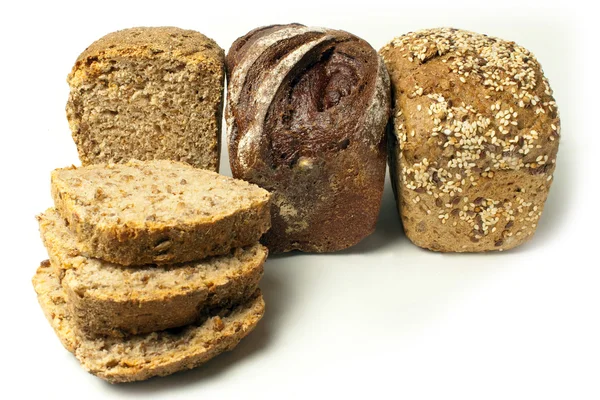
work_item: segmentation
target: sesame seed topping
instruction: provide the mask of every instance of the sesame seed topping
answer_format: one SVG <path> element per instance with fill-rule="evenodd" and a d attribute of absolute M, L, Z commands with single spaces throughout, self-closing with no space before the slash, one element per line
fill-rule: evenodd
<path fill-rule="evenodd" d="M 482 193 L 487 185 L 482 179 L 495 179 L 501 173 L 507 171 L 522 171 L 529 174 L 547 174 L 546 181 L 552 180 L 555 149 L 560 129 L 556 108 L 548 82 L 541 72 L 536 59 L 530 52 L 514 43 L 465 31 L 443 28 L 410 33 L 395 39 L 381 51 L 401 49 L 404 63 L 422 64 L 427 60 L 433 64 L 440 61 L 449 72 L 465 84 L 483 86 L 476 103 L 468 104 L 469 98 L 458 100 L 441 81 L 429 82 L 416 75 L 404 92 L 417 111 L 428 111 L 419 117 L 429 121 L 416 125 L 412 124 L 409 133 L 406 128 L 406 116 L 396 109 L 395 123 L 399 145 L 399 181 L 407 190 L 418 190 L 420 196 L 413 197 L 413 202 L 435 205 L 437 218 L 443 225 L 450 217 L 452 225 L 467 224 L 476 231 L 479 239 L 501 230 L 504 239 L 516 233 L 510 227 L 502 228 L 506 222 L 512 223 L 518 218 L 526 218 L 523 223 L 535 224 L 541 213 L 529 200 L 530 196 L 523 188 L 510 200 L 480 197 L 470 204 L 468 197 L 460 194 Z M 429 146 L 439 145 L 439 155 L 430 159 L 414 157 L 425 143 Z M 453 202 L 458 194 L 460 204 Z M 536 115 L 535 124 L 528 122 Z M 431 203 L 423 202 L 430 197 Z"/>

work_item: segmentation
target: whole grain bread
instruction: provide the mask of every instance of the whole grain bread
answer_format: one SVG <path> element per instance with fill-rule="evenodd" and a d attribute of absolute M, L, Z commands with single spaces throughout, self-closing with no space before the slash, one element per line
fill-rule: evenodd
<path fill-rule="evenodd" d="M 44 313 L 64 347 L 73 353 L 87 371 L 111 383 L 145 380 L 151 377 L 168 375 L 181 370 L 194 368 L 225 351 L 232 350 L 240 340 L 251 332 L 264 314 L 264 302 L 259 289 L 244 304 L 229 308 L 214 310 L 196 323 L 182 328 L 123 338 L 88 338 L 78 332 L 67 306 L 67 297 L 54 270 L 47 262 L 43 262 L 33 278 L 33 285 Z"/>
<path fill-rule="evenodd" d="M 383 63 L 375 50 L 365 41 L 345 31 L 291 24 L 267 26 L 253 30 L 234 42 L 227 55 L 228 93 L 226 113 L 230 162 L 233 176 L 247 180 L 273 192 L 272 213 L 272 228 L 262 239 L 272 252 L 299 250 L 313 252 L 337 251 L 354 245 L 374 231 L 379 212 L 385 177 L 385 128 L 390 112 L 389 79 Z"/>
<path fill-rule="evenodd" d="M 418 246 L 443 252 L 473 252 L 510 249 L 523 243 L 533 236 L 552 182 L 558 146 L 560 128 L 558 110 L 549 85 L 538 62 L 531 52 L 512 42 L 471 32 L 448 28 L 439 28 L 410 33 L 395 39 L 380 50 L 390 74 L 394 95 L 394 131 L 390 133 L 390 168 L 400 213 L 406 234 Z"/>
<path fill-rule="evenodd" d="M 66 109 L 70 127 L 83 165 L 123 162 L 133 159 L 169 159 L 187 162 L 197 167 L 218 171 L 219 165 L 220 143 L 224 78 L 224 52 L 214 41 L 195 31 L 169 27 L 139 27 L 111 33 L 94 42 L 78 58 L 68 78 L 70 93 Z"/>
<path fill-rule="evenodd" d="M 177 162 L 163 160 L 143 161 L 134 160 L 124 164 L 94 165 L 79 168 L 71 167 L 53 171 L 51 181 L 53 198 L 57 209 L 77 237 L 81 253 L 89 257 L 102 259 L 123 265 L 164 264 L 192 261 L 214 255 L 227 254 L 233 248 L 253 245 L 270 226 L 269 193 L 255 185 Z"/>
<path fill-rule="evenodd" d="M 229 254 L 186 263 L 161 266 L 127 267 L 80 255 L 74 235 L 66 226 L 63 220 L 55 210 L 50 209 L 38 217 L 42 239 L 48 251 L 50 261 L 66 292 L 70 314 L 80 330 L 89 336 L 105 335 L 119 337 L 134 334 L 145 333 L 192 324 L 206 309 L 220 308 L 242 303 L 255 292 L 263 272 L 263 265 L 268 253 L 267 249 L 258 243 L 252 246 L 232 250 Z"/>

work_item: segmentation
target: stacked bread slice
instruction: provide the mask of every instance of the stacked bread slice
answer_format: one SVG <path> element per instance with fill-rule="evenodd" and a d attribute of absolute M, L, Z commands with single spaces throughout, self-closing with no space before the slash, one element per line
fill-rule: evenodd
<path fill-rule="evenodd" d="M 52 174 L 52 193 L 55 206 L 38 217 L 42 239 L 48 251 L 49 261 L 43 262 L 32 280 L 41 306 L 64 346 L 73 353 L 88 371 L 110 382 L 136 381 L 194 367 L 235 345 L 254 328 L 264 312 L 264 303 L 258 286 L 268 250 L 257 241 L 270 226 L 270 193 L 256 186 L 178 162 L 166 161 L 132 161 L 125 164 L 94 165 L 78 168 L 57 169 Z"/>

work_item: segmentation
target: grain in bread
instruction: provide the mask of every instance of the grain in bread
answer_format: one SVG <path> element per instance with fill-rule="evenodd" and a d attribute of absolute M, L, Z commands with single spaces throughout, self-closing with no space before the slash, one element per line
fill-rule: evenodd
<path fill-rule="evenodd" d="M 139 27 L 111 33 L 91 44 L 78 58 L 68 78 L 70 93 L 66 109 L 70 127 L 83 165 L 122 162 L 132 159 L 169 159 L 186 162 L 198 167 L 217 171 L 219 167 L 220 141 L 224 78 L 224 52 L 214 41 L 195 31 L 169 27 Z"/>
<path fill-rule="evenodd" d="M 123 265 L 166 264 L 196 260 L 213 255 L 226 254 L 230 249 L 255 244 L 270 225 L 269 193 L 254 185 L 209 171 L 195 168 L 183 163 L 162 160 L 134 161 L 123 164 L 93 165 L 78 168 L 72 167 L 53 171 L 51 181 L 52 193 L 56 208 L 66 221 L 70 229 L 76 234 L 81 253 L 92 258 L 99 258 Z"/>
<path fill-rule="evenodd" d="M 111 383 L 138 381 L 157 376 L 165 376 L 182 370 L 194 368 L 225 351 L 232 350 L 240 340 L 251 332 L 264 314 L 264 301 L 258 289 L 246 303 L 230 308 L 215 310 L 196 323 L 182 328 L 123 338 L 87 338 L 79 332 L 69 313 L 67 305 L 67 297 L 54 270 L 48 262 L 44 262 L 38 269 L 33 279 L 33 285 L 44 313 L 65 348 L 73 353 L 87 371 Z"/>
<path fill-rule="evenodd" d="M 365 41 L 345 31 L 291 24 L 257 28 L 235 41 L 227 54 L 228 94 L 226 113 L 230 162 L 233 176 L 253 182 L 273 193 L 272 212 L 272 228 L 262 239 L 272 252 L 282 252 L 296 249 L 311 252 L 327 252 L 340 250 L 354 245 L 374 231 L 379 212 L 386 168 L 385 128 L 389 115 L 389 79 L 383 63 L 375 50 Z"/>
<path fill-rule="evenodd" d="M 77 328 L 73 322 L 67 310 L 67 297 L 65 292 L 61 285 L 55 271 L 51 265 L 49 260 L 44 260 L 38 268 L 32 280 L 33 285 L 37 295 L 38 301 L 47 318 L 51 324 L 63 346 L 70 352 L 74 353 L 80 342 L 80 335 L 76 332 Z"/>
<path fill-rule="evenodd" d="M 551 89 L 538 62 L 531 52 L 512 42 L 471 32 L 447 28 L 413 32 L 397 38 L 380 50 L 390 74 L 394 95 L 394 130 L 390 136 L 390 170 L 404 229 L 409 239 L 419 246 L 433 250 L 447 252 L 473 252 L 510 249 L 530 239 L 535 231 L 552 181 L 558 147 L 560 127 L 558 111 Z"/>
<path fill-rule="evenodd" d="M 268 253 L 267 249 L 258 243 L 252 246 L 232 250 L 229 254 L 186 263 L 161 266 L 126 267 L 97 259 L 89 258 L 79 254 L 75 237 L 55 210 L 49 209 L 38 217 L 42 239 L 48 251 L 50 261 L 60 279 L 67 296 L 70 314 L 80 330 L 89 335 L 123 336 L 174 328 L 192 323 L 206 310 L 242 303 L 255 292 L 263 272 L 263 265 Z"/>

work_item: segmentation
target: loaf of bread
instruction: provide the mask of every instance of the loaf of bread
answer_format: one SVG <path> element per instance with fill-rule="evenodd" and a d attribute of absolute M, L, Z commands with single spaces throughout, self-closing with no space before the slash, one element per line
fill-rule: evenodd
<path fill-rule="evenodd" d="M 90 336 L 110 336 L 119 337 L 162 330 L 186 325 L 196 321 L 205 310 L 243 303 L 255 292 L 263 272 L 263 265 L 268 253 L 266 248 L 258 243 L 252 246 L 232 250 L 229 254 L 186 263 L 161 266 L 150 265 L 146 266 L 125 267 L 78 254 L 77 244 L 73 234 L 55 210 L 51 209 L 38 217 L 42 239 L 48 251 L 50 261 L 65 290 L 72 318 L 82 332 Z"/>
<path fill-rule="evenodd" d="M 227 254 L 231 249 L 255 244 L 270 225 L 270 193 L 252 184 L 223 176 L 213 172 L 195 168 L 183 163 L 164 160 L 142 161 L 135 160 L 122 164 L 94 165 L 77 168 L 73 167 L 54 170 L 51 178 L 52 194 L 57 210 L 77 237 L 80 253 L 89 257 L 98 258 L 123 265 L 166 264 L 197 260 L 213 255 Z"/>
<path fill-rule="evenodd" d="M 552 180 L 558 147 L 560 127 L 557 107 L 549 85 L 536 58 L 527 50 L 512 42 L 456 29 L 442 28 L 409 33 L 393 40 L 380 51 L 390 75 L 394 94 L 394 130 L 389 138 L 390 168 L 400 214 L 407 237 L 418 246 L 442 252 L 474 252 L 511 249 L 531 238 L 539 221 Z"/>
<path fill-rule="evenodd" d="M 219 163 L 224 76 L 224 52 L 214 41 L 197 32 L 170 27 L 156 28 L 134 28 L 111 33 L 96 41 L 79 56 L 68 78 L 70 93 L 66 109 L 70 127 L 83 165 L 102 163 L 117 163 L 131 160 L 168 159 L 187 162 L 197 167 L 218 171 Z"/>
<path fill-rule="evenodd" d="M 234 177 L 245 179 L 273 192 L 272 213 L 272 228 L 262 239 L 272 252 L 298 250 L 316 252 L 336 251 L 356 244 L 374 230 L 380 207 L 385 171 L 385 128 L 389 115 L 389 79 L 383 63 L 377 53 L 367 42 L 347 32 L 292 24 L 269 26 L 255 29 L 234 42 L 226 57 L 229 91 L 226 111 L 230 164 Z"/>
<path fill-rule="evenodd" d="M 48 262 L 44 262 L 38 269 L 33 279 L 33 285 L 44 313 L 65 348 L 73 353 L 87 371 L 112 383 L 144 380 L 154 376 L 165 376 L 181 370 L 194 368 L 221 353 L 234 348 L 240 340 L 251 332 L 264 314 L 264 301 L 258 289 L 244 304 L 229 308 L 213 310 L 195 323 L 182 328 L 123 338 L 88 338 L 80 333 L 71 317 L 67 305 L 67 297 L 55 272 Z"/>

